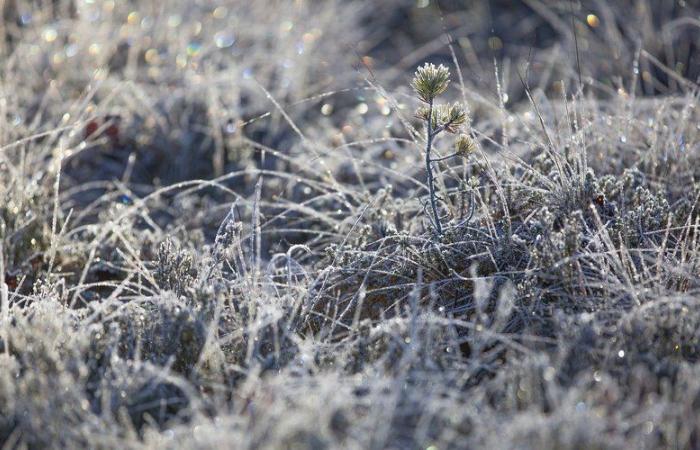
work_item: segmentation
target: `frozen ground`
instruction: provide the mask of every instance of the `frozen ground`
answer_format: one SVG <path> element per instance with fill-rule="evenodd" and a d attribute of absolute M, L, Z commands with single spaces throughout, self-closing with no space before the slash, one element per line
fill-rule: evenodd
<path fill-rule="evenodd" d="M 463 449 L 691 449 L 700 447 L 700 111 L 698 105 L 700 6 L 695 0 L 562 1 L 308 0 L 215 1 L 5 0 L 0 40 L 0 440 L 6 448 Z M 464 128 L 474 152 L 434 163 L 437 207 L 444 233 L 437 235 L 431 226 L 425 165 L 425 130 L 415 113 L 421 102 L 409 86 L 415 70 L 426 61 L 449 66 L 452 81 L 440 101 L 460 103 L 471 115 Z M 451 155 L 454 137 L 443 132 L 432 149 L 438 157 Z"/>

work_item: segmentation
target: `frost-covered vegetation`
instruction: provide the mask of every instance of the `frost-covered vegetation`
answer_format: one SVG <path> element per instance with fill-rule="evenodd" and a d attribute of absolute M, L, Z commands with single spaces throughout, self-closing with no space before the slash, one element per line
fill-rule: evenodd
<path fill-rule="evenodd" d="M 5 0 L 0 38 L 0 438 L 3 448 L 294 448 L 683 449 L 700 447 L 700 114 L 697 85 L 700 72 L 700 7 L 692 0 L 579 1 L 291 0 Z"/>

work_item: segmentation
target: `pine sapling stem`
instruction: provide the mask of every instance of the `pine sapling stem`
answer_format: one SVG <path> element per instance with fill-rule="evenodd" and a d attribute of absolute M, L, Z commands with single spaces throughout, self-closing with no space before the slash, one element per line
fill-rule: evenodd
<path fill-rule="evenodd" d="M 426 167 L 430 199 L 434 221 L 434 225 L 438 236 L 442 236 L 442 227 L 438 213 L 434 182 L 434 178 L 432 170 L 432 163 L 431 154 L 433 138 L 435 137 L 435 133 L 433 133 L 432 124 L 433 101 L 431 99 L 429 103 L 429 107 L 427 119 L 427 134 L 426 157 Z"/>

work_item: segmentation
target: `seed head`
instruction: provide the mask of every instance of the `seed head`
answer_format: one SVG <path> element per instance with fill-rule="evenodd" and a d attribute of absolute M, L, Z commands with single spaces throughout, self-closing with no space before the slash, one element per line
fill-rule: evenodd
<path fill-rule="evenodd" d="M 458 102 L 451 105 L 442 105 L 439 109 L 439 119 L 441 123 L 445 128 L 445 130 L 451 133 L 456 133 L 462 125 L 466 123 L 468 118 L 467 114 L 462 106 Z"/>
<path fill-rule="evenodd" d="M 437 96 L 445 92 L 448 86 L 450 79 L 450 74 L 448 69 L 443 65 L 436 66 L 430 62 L 418 68 L 412 82 L 412 86 L 419 97 L 424 102 L 429 103 Z"/>
<path fill-rule="evenodd" d="M 476 145 L 473 139 L 469 136 L 465 134 L 460 134 L 455 141 L 456 153 L 463 158 L 467 158 L 476 151 Z"/>
<path fill-rule="evenodd" d="M 415 117 L 424 121 L 428 121 L 428 116 L 430 113 L 429 107 L 425 106 L 422 106 L 418 107 L 415 113 Z M 435 114 L 433 110 L 433 117 L 435 117 Z"/>
<path fill-rule="evenodd" d="M 435 105 L 432 110 L 431 126 L 434 131 L 438 126 L 440 121 L 441 113 L 440 111 L 443 105 Z M 415 114 L 416 118 L 420 119 L 424 122 L 428 120 L 428 116 L 431 110 L 426 106 L 422 106 L 417 109 Z"/>

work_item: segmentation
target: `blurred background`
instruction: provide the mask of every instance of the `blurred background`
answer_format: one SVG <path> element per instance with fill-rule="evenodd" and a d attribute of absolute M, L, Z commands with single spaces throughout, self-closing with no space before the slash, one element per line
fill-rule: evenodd
<path fill-rule="evenodd" d="M 446 0 L 318 1 L 312 0 L 222 1 L 8 0 L 3 3 L 2 56 L 5 126 L 3 143 L 59 127 L 73 127 L 73 136 L 67 146 L 85 145 L 67 159 L 67 176 L 72 184 L 119 179 L 143 185 L 165 185 L 179 181 L 216 176 L 251 165 L 263 165 L 262 155 L 241 144 L 241 136 L 271 148 L 293 152 L 299 137 L 280 112 L 283 108 L 292 120 L 310 124 L 303 129 L 308 138 L 326 142 L 349 141 L 380 136 L 395 117 L 391 107 L 371 86 L 388 90 L 401 102 L 414 69 L 425 60 L 459 67 L 476 122 L 489 120 L 493 109 L 515 109 L 524 97 L 525 83 L 537 94 L 558 98 L 581 89 L 598 99 L 619 95 L 653 96 L 677 93 L 694 88 L 700 74 L 698 4 L 695 0 L 562 1 L 558 0 Z"/>

